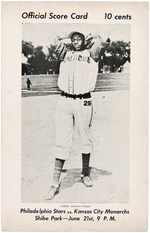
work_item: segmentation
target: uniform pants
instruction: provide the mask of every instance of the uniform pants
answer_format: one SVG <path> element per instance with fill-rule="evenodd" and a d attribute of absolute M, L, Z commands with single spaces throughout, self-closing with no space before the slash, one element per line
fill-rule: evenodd
<path fill-rule="evenodd" d="M 68 158 L 72 142 L 73 131 L 74 127 L 74 122 L 78 133 L 79 133 L 80 141 L 80 145 L 81 153 L 85 153 L 86 154 L 91 153 L 92 149 L 92 140 L 91 136 L 90 127 L 92 122 L 93 114 L 93 106 L 92 99 L 90 98 L 86 99 L 82 99 L 76 98 L 78 99 L 67 98 L 64 96 L 60 96 L 57 104 L 56 111 L 56 117 L 55 121 L 56 131 L 56 140 L 55 157 L 60 159 L 67 160 Z"/>

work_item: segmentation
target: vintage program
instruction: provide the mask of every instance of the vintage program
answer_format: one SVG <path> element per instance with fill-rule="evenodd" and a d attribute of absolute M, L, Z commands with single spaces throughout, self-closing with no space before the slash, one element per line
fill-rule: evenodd
<path fill-rule="evenodd" d="M 2 231 L 17 232 L 138 232 L 146 232 L 148 228 L 148 92 L 149 64 L 148 60 L 149 52 L 149 3 L 145 2 L 70 1 L 2 1 L 1 6 L 2 17 L 1 28 L 1 39 L 2 77 L 1 82 L 2 104 L 2 168 L 1 219 Z"/>

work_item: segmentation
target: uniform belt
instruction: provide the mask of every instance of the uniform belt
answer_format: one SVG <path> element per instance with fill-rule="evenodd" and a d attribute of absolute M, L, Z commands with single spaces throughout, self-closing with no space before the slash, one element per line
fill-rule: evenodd
<path fill-rule="evenodd" d="M 82 99 L 83 98 L 84 99 L 92 97 L 91 96 L 90 92 L 82 94 L 70 94 L 62 91 L 61 94 L 61 96 L 65 96 L 67 98 L 71 98 L 76 99 L 77 98 Z"/>

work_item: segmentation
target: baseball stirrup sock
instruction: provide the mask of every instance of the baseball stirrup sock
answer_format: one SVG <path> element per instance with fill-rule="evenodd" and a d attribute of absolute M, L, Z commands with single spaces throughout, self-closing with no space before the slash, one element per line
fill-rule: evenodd
<path fill-rule="evenodd" d="M 82 156 L 82 175 L 87 176 L 89 175 L 89 167 L 90 157 L 90 153 L 86 154 L 83 153 Z"/>
<path fill-rule="evenodd" d="M 65 160 L 57 159 L 55 159 L 55 164 L 53 176 L 53 183 L 55 184 L 59 184 L 59 181 L 61 173 L 64 163 Z"/>

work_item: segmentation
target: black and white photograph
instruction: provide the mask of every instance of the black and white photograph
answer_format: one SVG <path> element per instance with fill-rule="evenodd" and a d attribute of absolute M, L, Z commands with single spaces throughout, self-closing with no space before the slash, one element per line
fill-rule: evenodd
<path fill-rule="evenodd" d="M 148 232 L 148 117 L 149 69 L 149 6 L 148 2 L 140 2 L 62 1 L 2 1 L 1 6 L 2 19 L 1 30 L 1 88 L 2 130 L 1 183 L 1 230 L 9 232 Z"/>
<path fill-rule="evenodd" d="M 129 199 L 129 114 L 130 101 L 129 99 L 130 93 L 130 65 L 131 61 L 130 54 L 131 45 L 130 34 L 130 25 L 71 24 L 68 25 L 64 24 L 59 25 L 51 24 L 22 24 L 22 153 L 21 162 L 22 202 L 57 202 L 112 203 L 128 203 Z M 46 193 L 45 189 L 49 189 Z"/>

